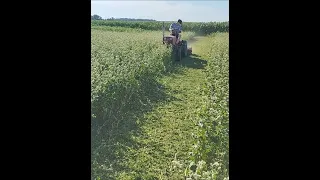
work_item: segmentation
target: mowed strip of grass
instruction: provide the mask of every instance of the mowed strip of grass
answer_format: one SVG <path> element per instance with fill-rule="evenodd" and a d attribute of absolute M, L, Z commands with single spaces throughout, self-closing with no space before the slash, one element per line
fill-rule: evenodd
<path fill-rule="evenodd" d="M 184 170 L 189 166 L 189 154 L 193 149 L 193 145 L 194 141 L 191 134 L 195 132 L 195 121 L 196 111 L 207 101 L 207 97 L 201 93 L 201 88 L 205 86 L 205 73 L 204 68 L 206 61 L 201 58 L 201 54 L 207 54 L 196 47 L 199 43 L 204 43 L 205 37 L 193 43 L 194 55 L 184 59 L 180 62 L 175 63 L 175 70 L 170 74 L 158 80 L 159 83 L 163 85 L 164 91 L 170 98 L 165 101 L 159 102 L 157 106 L 153 110 L 137 120 L 137 124 L 141 124 L 140 132 L 132 135 L 132 139 L 139 145 L 134 148 L 128 148 L 126 153 L 124 153 L 124 160 L 121 164 L 122 169 L 117 174 L 118 179 L 170 179 L 175 180 L 184 179 Z"/>

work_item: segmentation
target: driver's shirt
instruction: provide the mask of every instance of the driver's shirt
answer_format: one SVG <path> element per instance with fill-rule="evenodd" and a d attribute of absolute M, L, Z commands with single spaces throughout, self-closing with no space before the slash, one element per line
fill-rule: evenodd
<path fill-rule="evenodd" d="M 182 26 L 178 23 L 172 23 L 170 26 L 169 30 L 172 31 L 173 30 L 178 33 L 182 30 Z"/>

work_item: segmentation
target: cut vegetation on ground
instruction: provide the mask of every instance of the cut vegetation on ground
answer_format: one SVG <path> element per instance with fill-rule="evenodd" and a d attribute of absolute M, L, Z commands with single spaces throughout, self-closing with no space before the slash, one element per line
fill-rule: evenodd
<path fill-rule="evenodd" d="M 186 32 L 182 34 L 183 39 L 190 40 L 193 50 L 193 55 L 185 58 L 180 62 L 173 61 L 171 57 L 171 51 L 162 45 L 162 32 L 149 30 L 123 27 L 101 26 L 92 26 L 91 75 L 92 92 L 91 96 L 92 126 L 92 180 L 133 179 L 153 179 L 175 180 L 184 179 L 228 179 L 229 175 L 229 138 L 228 134 L 229 126 L 228 102 L 229 94 L 229 36 L 225 31 L 220 33 L 215 32 L 206 36 L 196 36 L 198 32 Z"/>

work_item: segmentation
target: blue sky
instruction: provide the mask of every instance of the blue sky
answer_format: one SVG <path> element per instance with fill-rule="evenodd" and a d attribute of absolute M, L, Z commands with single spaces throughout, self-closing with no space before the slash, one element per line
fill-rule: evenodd
<path fill-rule="evenodd" d="M 149 1 L 146 0 L 142 1 L 120 1 L 98 0 L 91 0 L 91 15 L 96 14 L 100 16 L 105 19 L 113 17 L 116 18 L 131 18 L 154 19 L 160 21 L 177 21 L 179 18 L 186 22 L 199 22 L 222 21 L 229 21 L 229 0 L 203 1 L 155 1 L 157 0 Z"/>

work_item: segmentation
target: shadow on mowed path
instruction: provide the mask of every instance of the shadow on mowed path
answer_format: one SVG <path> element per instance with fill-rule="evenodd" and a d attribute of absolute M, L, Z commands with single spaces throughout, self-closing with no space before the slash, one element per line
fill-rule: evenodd
<path fill-rule="evenodd" d="M 92 170 L 91 179 L 98 177 L 102 179 L 116 179 L 117 173 L 129 170 L 123 162 L 125 162 L 124 155 L 129 151 L 140 147 L 140 144 L 134 139 L 131 137 L 141 135 L 141 127 L 144 122 L 141 122 L 145 114 L 152 111 L 152 109 L 164 103 L 167 103 L 174 100 L 177 101 L 178 99 L 166 93 L 171 90 L 161 84 L 152 77 L 141 79 L 141 84 L 139 89 L 133 94 L 130 102 L 123 105 L 119 101 L 115 101 L 113 105 L 115 107 L 110 109 L 115 112 L 109 113 L 106 124 L 100 132 L 99 134 L 92 132 L 91 144 L 92 158 L 91 156 L 92 166 Z M 183 74 L 182 67 L 186 68 L 203 69 L 207 62 L 199 57 L 196 53 L 190 56 L 183 58 L 182 61 L 174 61 L 170 74 L 171 77 L 179 74 Z M 120 86 L 118 89 L 122 90 Z"/>
<path fill-rule="evenodd" d="M 200 58 L 200 56 L 196 54 L 193 54 L 188 57 L 184 57 L 181 61 L 175 61 L 174 65 L 175 64 L 176 64 L 180 65 L 184 67 L 196 69 L 202 69 L 206 66 L 207 62 L 206 60 Z"/>
<path fill-rule="evenodd" d="M 122 171 L 126 170 L 125 165 L 122 164 L 125 153 L 133 149 L 139 148 L 140 145 L 131 137 L 141 134 L 141 127 L 144 122 L 142 122 L 144 114 L 151 111 L 159 104 L 178 99 L 166 93 L 167 89 L 154 78 L 150 77 L 146 77 L 139 80 L 140 86 L 132 92 L 125 92 L 123 87 L 115 87 L 115 92 L 118 92 L 122 90 L 122 94 L 132 93 L 130 100 L 123 104 L 121 102 L 122 100 L 117 99 L 110 103 L 113 107 L 105 107 L 108 109 L 106 118 L 104 118 L 104 124 L 103 128 L 96 128 L 101 126 L 101 124 L 97 126 L 92 125 L 91 134 L 91 155 L 92 171 L 91 178 L 94 179 L 98 177 L 102 179 L 115 179 L 116 173 Z M 140 122 L 137 121 L 139 118 Z"/>

